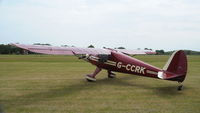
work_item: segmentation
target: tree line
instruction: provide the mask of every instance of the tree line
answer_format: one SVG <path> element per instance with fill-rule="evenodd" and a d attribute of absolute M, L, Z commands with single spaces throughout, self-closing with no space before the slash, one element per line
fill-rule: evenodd
<path fill-rule="evenodd" d="M 0 54 L 27 54 L 27 51 L 24 51 L 23 49 L 15 47 L 9 44 L 0 44 Z M 165 52 L 164 50 L 156 50 L 157 55 L 167 55 L 172 54 L 173 51 L 169 51 Z M 187 55 L 200 55 L 200 52 L 199 51 L 185 50 L 184 50 Z M 33 45 L 43 45 L 52 46 L 49 44 L 44 44 L 36 43 Z M 118 48 L 114 48 L 117 49 L 125 49 L 125 47 L 116 47 Z M 89 45 L 88 48 L 96 48 L 92 45 Z M 61 47 L 73 47 L 75 46 L 71 46 L 64 45 L 64 46 Z M 145 50 L 153 50 L 151 49 L 145 48 Z M 34 54 L 36 53 L 28 52 L 30 54 Z"/>
<path fill-rule="evenodd" d="M 15 47 L 8 44 L 9 45 L 0 44 L 0 54 L 23 54 L 23 50 L 20 48 Z"/>

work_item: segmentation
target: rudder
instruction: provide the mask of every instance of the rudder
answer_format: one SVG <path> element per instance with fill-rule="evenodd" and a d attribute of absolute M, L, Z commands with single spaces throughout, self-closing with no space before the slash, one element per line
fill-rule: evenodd
<path fill-rule="evenodd" d="M 187 72 L 187 58 L 185 52 L 181 50 L 177 51 L 175 51 L 171 56 L 166 64 L 163 69 L 167 75 L 167 73 L 170 73 L 171 76 L 171 73 L 173 77 L 170 77 L 169 75 L 168 80 L 178 81 L 179 82 L 183 82 L 185 79 Z"/>

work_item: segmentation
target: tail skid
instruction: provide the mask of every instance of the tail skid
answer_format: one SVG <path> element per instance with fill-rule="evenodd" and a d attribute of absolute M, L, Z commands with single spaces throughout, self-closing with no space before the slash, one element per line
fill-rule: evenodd
<path fill-rule="evenodd" d="M 166 64 L 163 69 L 163 71 L 158 72 L 158 77 L 162 79 L 175 81 L 182 82 L 184 81 L 187 73 L 187 58 L 184 52 L 185 51 L 180 50 L 179 51 L 175 51 L 171 56 Z"/>

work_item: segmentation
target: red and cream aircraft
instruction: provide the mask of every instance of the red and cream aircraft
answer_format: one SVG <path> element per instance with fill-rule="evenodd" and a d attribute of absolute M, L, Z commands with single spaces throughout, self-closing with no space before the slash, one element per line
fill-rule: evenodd
<path fill-rule="evenodd" d="M 154 66 L 137 59 L 130 56 L 128 55 L 147 54 L 154 54 L 156 53 L 149 50 L 139 51 L 141 50 L 135 50 L 115 49 L 111 49 L 107 48 L 103 49 L 92 48 L 88 48 L 66 47 L 60 47 L 44 46 L 32 45 L 16 44 L 12 44 L 12 45 L 32 52 L 45 54 L 62 55 L 74 55 L 79 56 L 80 59 L 83 59 L 87 61 L 96 66 L 96 70 L 91 74 L 86 75 L 86 79 L 91 82 L 92 82 L 96 81 L 95 76 L 103 69 L 107 70 L 109 79 L 110 78 L 114 78 L 115 76 L 116 75 L 112 72 L 118 72 L 149 77 L 165 80 L 176 81 L 181 84 L 185 79 L 187 72 L 187 59 L 185 54 L 183 50 L 176 51 L 173 53 L 166 64 L 163 69 Z M 181 90 L 183 85 L 180 84 L 178 87 L 178 90 Z"/>

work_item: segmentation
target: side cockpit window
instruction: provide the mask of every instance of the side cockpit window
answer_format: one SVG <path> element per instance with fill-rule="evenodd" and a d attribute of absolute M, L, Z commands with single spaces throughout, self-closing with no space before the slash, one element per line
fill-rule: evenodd
<path fill-rule="evenodd" d="M 100 62 L 104 63 L 105 62 L 109 59 L 110 55 L 104 54 L 100 54 L 98 55 L 99 59 L 99 63 Z"/>

